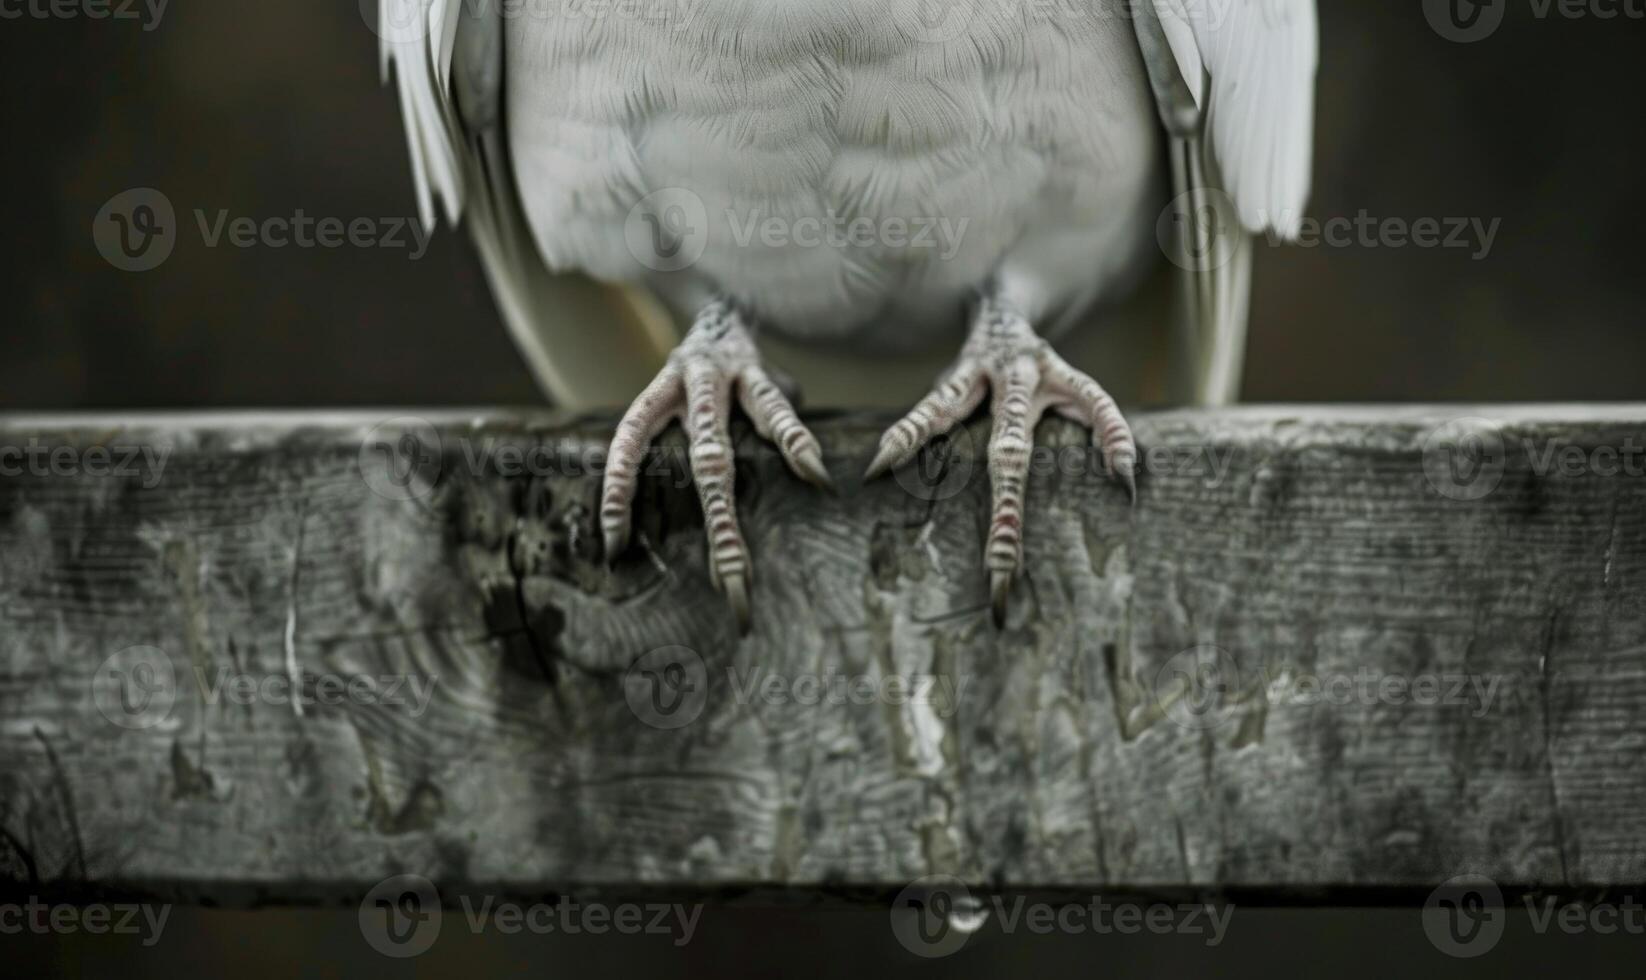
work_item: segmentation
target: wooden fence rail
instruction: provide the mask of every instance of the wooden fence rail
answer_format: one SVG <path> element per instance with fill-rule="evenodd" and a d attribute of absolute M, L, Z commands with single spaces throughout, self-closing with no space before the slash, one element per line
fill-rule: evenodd
<path fill-rule="evenodd" d="M 0 418 L 0 879 L 19 886 L 133 889 L 220 901 L 346 900 L 403 871 L 459 888 L 881 895 L 933 873 L 996 889 L 1243 889 L 1284 902 L 1331 890 L 1422 888 L 1464 872 L 1519 886 L 1582 887 L 1646 883 L 1646 406 L 1344 408 L 1324 406 L 1139 414 L 1140 501 L 1130 509 L 1074 426 L 1043 425 L 1028 502 L 1027 563 L 1002 629 L 991 623 L 982 557 L 988 490 L 980 420 L 893 478 L 859 481 L 885 418 L 841 414 L 813 420 L 841 492 L 831 497 L 791 478 L 769 446 L 739 429 L 739 507 L 755 563 L 753 631 L 745 639 L 706 578 L 703 529 L 678 432 L 665 438 L 645 476 L 634 547 L 608 568 L 596 532 L 599 468 L 610 423 L 521 413 Z"/>

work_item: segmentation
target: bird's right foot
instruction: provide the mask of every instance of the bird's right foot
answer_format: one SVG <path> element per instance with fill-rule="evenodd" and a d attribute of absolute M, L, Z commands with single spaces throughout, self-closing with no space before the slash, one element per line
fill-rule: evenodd
<path fill-rule="evenodd" d="M 735 511 L 734 453 L 727 428 L 734 394 L 762 437 L 775 442 L 790 469 L 800 478 L 824 488 L 832 488 L 816 438 L 799 420 L 790 402 L 765 369 L 744 318 L 730 303 L 719 301 L 704 309 L 657 377 L 633 403 L 618 426 L 605 467 L 600 516 L 607 559 L 614 560 L 628 546 L 639 471 L 649 444 L 676 418 L 683 422 L 689 439 L 691 469 L 705 515 L 711 580 L 726 596 L 745 634 L 750 626 L 751 562 Z"/>

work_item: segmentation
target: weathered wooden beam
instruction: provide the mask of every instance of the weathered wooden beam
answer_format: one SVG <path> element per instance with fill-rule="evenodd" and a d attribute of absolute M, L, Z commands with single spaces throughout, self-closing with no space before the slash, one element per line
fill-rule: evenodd
<path fill-rule="evenodd" d="M 1646 407 L 1382 408 L 1292 407 L 1139 415 L 1140 501 L 1130 509 L 1073 426 L 1046 423 L 1028 502 L 1027 565 L 1002 630 L 990 624 L 981 558 L 988 485 L 980 460 L 983 420 L 893 480 L 857 481 L 886 419 L 835 415 L 815 423 L 842 492 L 829 497 L 790 478 L 769 446 L 739 430 L 739 507 L 756 566 L 754 632 L 744 640 L 705 575 L 703 530 L 678 433 L 667 437 L 644 481 L 635 547 L 608 569 L 596 535 L 598 469 L 609 424 L 499 411 L 425 416 L 0 418 L 0 878 L 16 885 L 126 888 L 218 899 L 348 898 L 404 870 L 459 888 L 887 893 L 932 872 L 1004 889 L 1242 888 L 1280 900 L 1332 890 L 1418 888 L 1470 871 L 1509 885 L 1586 887 L 1646 881 Z"/>

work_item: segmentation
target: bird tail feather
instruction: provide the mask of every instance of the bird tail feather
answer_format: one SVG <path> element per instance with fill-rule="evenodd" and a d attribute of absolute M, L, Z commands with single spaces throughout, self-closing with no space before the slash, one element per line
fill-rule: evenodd
<path fill-rule="evenodd" d="M 465 217 L 503 319 L 543 390 L 557 406 L 576 410 L 622 404 L 650 380 L 678 339 L 677 326 L 654 298 L 639 290 L 551 272 L 542 260 L 520 206 L 508 149 L 503 101 L 505 57 L 501 6 L 452 0 L 380 0 L 384 81 L 393 73 L 405 120 L 421 221 L 432 230 L 442 214 L 454 225 Z"/>
<path fill-rule="evenodd" d="M 599 282 L 580 275 L 552 273 L 540 255 L 515 194 L 501 128 L 481 134 L 474 154 L 478 165 L 473 170 L 468 224 L 502 318 L 537 381 L 556 406 L 577 411 L 625 404 L 657 374 L 680 335 L 672 317 L 650 293 L 635 287 Z"/>
<path fill-rule="evenodd" d="M 1213 408 L 1239 401 L 1248 326 L 1253 243 L 1223 189 L 1215 161 L 1210 159 L 1203 139 L 1173 135 L 1171 149 L 1175 185 L 1189 196 L 1182 233 L 1188 237 L 1184 255 L 1191 260 L 1191 272 L 1183 277 L 1185 342 L 1188 352 L 1190 398 L 1194 404 Z"/>

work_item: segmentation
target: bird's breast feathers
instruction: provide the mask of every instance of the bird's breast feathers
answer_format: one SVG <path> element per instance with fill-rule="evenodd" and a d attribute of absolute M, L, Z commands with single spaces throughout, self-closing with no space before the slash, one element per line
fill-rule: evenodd
<path fill-rule="evenodd" d="M 525 0 L 506 24 L 510 142 L 527 219 L 549 264 L 610 280 L 648 282 L 685 304 L 710 291 L 730 294 L 776 330 L 811 338 L 885 335 L 884 323 L 946 322 L 972 290 L 999 276 L 1022 282 L 1026 300 L 1049 308 L 1070 301 L 1107 275 L 1119 279 L 1147 246 L 1159 172 L 1157 125 L 1125 0 Z"/>

